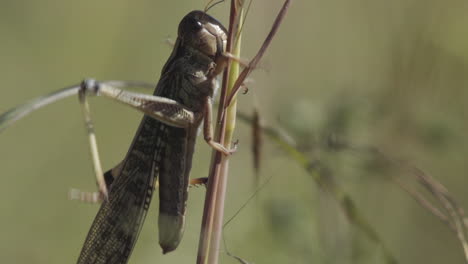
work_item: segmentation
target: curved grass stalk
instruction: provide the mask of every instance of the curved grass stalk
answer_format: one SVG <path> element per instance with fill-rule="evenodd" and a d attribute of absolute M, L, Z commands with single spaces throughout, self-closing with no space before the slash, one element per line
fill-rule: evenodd
<path fill-rule="evenodd" d="M 333 196 L 351 224 L 358 228 L 362 233 L 372 241 L 381 247 L 385 259 L 385 263 L 392 264 L 399 263 L 386 246 L 373 227 L 365 218 L 352 199 L 342 188 L 325 175 L 319 162 L 317 161 L 312 161 L 292 144 L 289 138 L 286 138 L 279 130 L 269 126 L 262 125 L 261 128 L 262 132 L 269 138 L 278 145 L 311 176 L 318 186 L 328 192 Z M 253 119 L 249 115 L 242 113 L 238 113 L 238 119 L 244 122 L 252 123 Z"/>

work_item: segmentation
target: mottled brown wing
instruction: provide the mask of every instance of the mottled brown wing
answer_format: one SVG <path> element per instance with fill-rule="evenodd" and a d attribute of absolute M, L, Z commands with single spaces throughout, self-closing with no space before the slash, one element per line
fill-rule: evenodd
<path fill-rule="evenodd" d="M 148 117 L 144 117 L 136 136 L 124 162 L 122 169 L 110 186 L 109 200 L 103 202 L 88 234 L 77 263 L 81 264 L 102 263 L 127 263 L 137 239 L 150 204 L 158 171 L 156 161 L 163 151 L 164 147 L 164 133 L 161 133 L 165 125 Z"/>
<path fill-rule="evenodd" d="M 159 242 L 164 254 L 176 249 L 183 235 L 184 228 L 186 204 L 188 195 L 188 184 L 196 136 L 199 122 L 192 125 L 194 126 L 186 129 L 171 127 L 166 127 L 165 131 L 167 135 L 166 138 L 167 143 L 160 161 L 159 182 L 159 215 L 158 219 L 159 235 Z M 176 59 L 167 63 L 163 70 L 162 83 L 171 83 L 172 87 L 168 89 L 169 86 L 161 87 L 162 89 L 158 91 L 157 95 L 170 98 L 184 105 L 190 109 L 199 109 L 199 100 L 195 100 L 199 95 L 200 91 L 195 87 L 187 77 L 187 64 L 184 56 L 179 56 L 173 54 Z M 167 77 L 171 81 L 166 81 Z"/>
<path fill-rule="evenodd" d="M 168 139 L 168 132 L 172 128 L 152 118 L 145 116 L 140 125 L 125 159 L 122 169 L 112 182 L 105 181 L 110 184 L 109 193 L 109 200 L 103 202 L 93 223 L 87 237 L 78 260 L 77 264 L 96 264 L 101 263 L 122 264 L 127 263 L 137 240 L 149 207 L 157 178 L 161 167 L 161 162 L 166 154 L 165 149 L 170 143 Z M 163 72 L 154 94 L 172 99 L 176 97 L 177 85 L 183 77 L 176 72 Z"/>
<path fill-rule="evenodd" d="M 189 174 L 191 167 L 192 158 L 195 141 L 194 136 L 197 134 L 191 133 L 191 129 L 183 129 L 170 127 L 168 130 L 168 141 L 173 142 L 165 148 L 159 175 L 159 201 L 160 199 L 158 226 L 159 226 L 159 242 L 164 254 L 176 249 L 182 237 L 184 228 L 186 204 L 188 196 L 188 190 Z"/>

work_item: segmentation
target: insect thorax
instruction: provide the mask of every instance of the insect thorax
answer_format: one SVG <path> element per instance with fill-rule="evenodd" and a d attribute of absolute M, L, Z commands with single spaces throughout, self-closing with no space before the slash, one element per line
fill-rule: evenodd
<path fill-rule="evenodd" d="M 195 112 L 201 111 L 204 103 L 204 99 L 206 96 L 213 97 L 216 88 L 218 87 L 216 77 L 212 74 L 216 66 L 213 58 L 205 55 L 197 50 L 189 47 L 184 48 L 179 50 L 178 54 L 172 58 L 174 62 L 167 68 L 167 72 L 163 74 L 162 78 L 167 78 L 171 81 L 165 82 L 161 85 L 172 87 L 160 87 L 163 89 L 168 91 L 159 95 L 171 98 L 181 103 Z"/>

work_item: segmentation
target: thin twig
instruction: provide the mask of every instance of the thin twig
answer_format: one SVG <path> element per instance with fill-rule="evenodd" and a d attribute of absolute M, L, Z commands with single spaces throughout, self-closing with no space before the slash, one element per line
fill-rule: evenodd
<path fill-rule="evenodd" d="M 425 208 L 437 217 L 443 222 L 448 225 L 453 230 L 451 231 L 456 231 L 455 227 L 453 225 L 449 220 L 447 216 L 440 211 L 437 207 L 433 206 L 431 202 L 426 199 L 422 194 L 408 185 L 398 178 L 394 178 L 395 183 L 397 184 L 412 197 L 416 201 L 423 207 Z"/>
<path fill-rule="evenodd" d="M 266 38 L 261 47 L 254 58 L 250 62 L 248 66 L 243 70 L 237 79 L 227 100 L 225 107 L 229 106 L 241 87 L 241 86 L 244 81 L 248 76 L 256 67 L 258 63 L 263 56 L 266 50 L 269 46 L 274 37 L 278 30 L 286 14 L 290 4 L 291 0 L 286 0 L 283 5 L 279 13 L 276 18 L 270 31 Z"/>
<path fill-rule="evenodd" d="M 444 186 L 431 177 L 423 171 L 418 168 L 409 165 L 405 165 L 410 171 L 412 175 L 418 179 L 422 186 L 426 187 L 428 191 L 434 195 L 443 207 L 447 212 L 451 220 L 451 224 L 449 224 L 449 227 L 454 226 L 456 234 L 462 246 L 464 252 L 465 258 L 466 263 L 468 263 L 468 243 L 466 237 L 467 233 L 467 229 L 465 225 L 463 210 L 455 201 Z"/>

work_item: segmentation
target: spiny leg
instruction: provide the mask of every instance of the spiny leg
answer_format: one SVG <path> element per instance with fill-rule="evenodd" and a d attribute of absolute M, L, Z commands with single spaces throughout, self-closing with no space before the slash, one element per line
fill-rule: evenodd
<path fill-rule="evenodd" d="M 81 90 L 83 90 L 85 95 L 92 95 L 103 96 L 114 100 L 129 106 L 144 113 L 149 116 L 167 125 L 180 128 L 187 128 L 194 123 L 194 113 L 183 105 L 174 100 L 163 97 L 156 96 L 125 91 L 107 84 L 101 83 L 91 79 L 87 79 L 82 82 Z"/>
<path fill-rule="evenodd" d="M 98 204 L 102 203 L 104 199 L 103 195 L 99 192 L 91 192 L 85 191 L 78 189 L 74 188 L 69 190 L 68 196 L 69 200 L 75 200 L 86 203 L 93 204 Z M 195 187 L 204 186 L 208 183 L 208 178 L 204 177 L 200 177 L 202 178 L 198 178 L 190 179 L 189 183 L 189 187 Z M 157 184 L 155 187 L 158 188 Z"/>
<path fill-rule="evenodd" d="M 214 141 L 213 139 L 213 135 L 212 114 L 212 104 L 211 99 L 210 97 L 206 97 L 204 107 L 204 122 L 203 126 L 204 138 L 207 143 L 213 148 L 218 151 L 222 152 L 225 155 L 229 155 L 233 154 L 236 150 L 237 146 L 235 144 L 233 149 L 227 149 L 226 147 L 219 143 Z"/>
<path fill-rule="evenodd" d="M 83 202 L 94 204 L 101 203 L 105 197 L 99 192 L 90 192 L 84 191 L 77 189 L 71 189 L 68 194 L 69 200 L 77 200 Z M 120 174 L 124 164 L 125 160 L 124 160 L 103 174 L 106 186 L 109 189 L 113 183 Z"/>
<path fill-rule="evenodd" d="M 0 114 L 0 132 L 1 132 L 16 122 L 35 111 L 48 105 L 66 98 L 72 96 L 76 96 L 80 89 L 80 84 L 75 84 L 33 99 L 23 104 L 17 106 L 11 109 L 6 112 Z M 150 83 L 143 82 L 137 81 L 129 81 L 109 80 L 107 81 L 102 81 L 101 83 L 121 88 L 128 87 L 154 88 L 154 84 Z"/>
<path fill-rule="evenodd" d="M 182 128 L 189 128 L 194 122 L 195 114 L 184 106 L 174 100 L 162 97 L 129 92 L 119 89 L 107 84 L 100 83 L 91 79 L 87 79 L 82 82 L 79 93 L 79 98 L 83 109 L 88 135 L 95 173 L 99 190 L 105 198 L 107 195 L 107 186 L 102 172 L 102 168 L 97 147 L 96 139 L 88 105 L 86 98 L 89 95 L 101 95 L 117 101 L 132 107 L 170 126 Z M 210 98 L 206 96 L 204 114 L 204 139 L 210 146 L 226 155 L 230 155 L 236 151 L 236 146 L 232 149 L 228 149 L 219 143 L 213 140 L 212 115 L 212 103 Z"/>
<path fill-rule="evenodd" d="M 95 174 L 99 191 L 104 197 L 107 197 L 108 192 L 98 152 L 97 143 L 88 103 L 86 99 L 87 95 L 101 95 L 112 99 L 132 107 L 168 125 L 183 128 L 188 128 L 194 121 L 194 113 L 174 100 L 156 96 L 129 92 L 116 88 L 110 85 L 100 83 L 91 79 L 87 79 L 82 82 L 78 93 L 80 102 L 82 107 L 88 136 Z"/>
<path fill-rule="evenodd" d="M 1 132 L 17 121 L 28 115 L 36 110 L 55 102 L 73 95 L 79 94 L 80 100 L 85 118 L 86 126 L 88 131 L 91 148 L 91 152 L 93 153 L 93 163 L 96 163 L 95 172 L 101 171 L 100 175 L 102 175 L 102 169 L 100 165 L 95 134 L 94 136 L 93 126 L 90 115 L 89 106 L 86 100 L 86 94 L 95 94 L 98 90 L 91 92 L 91 87 L 96 86 L 97 81 L 90 80 L 86 80 L 79 84 L 69 86 L 29 101 L 21 105 L 15 107 L 4 113 L 0 114 L 0 132 Z M 143 87 L 145 88 L 154 87 L 154 84 L 137 81 L 128 81 L 110 80 L 100 82 L 99 85 L 114 87 Z"/>
<path fill-rule="evenodd" d="M 86 91 L 81 88 L 78 94 L 81 107 L 82 107 L 85 124 L 87 131 L 90 149 L 91 154 L 93 163 L 93 166 L 99 191 L 103 196 L 107 198 L 108 193 L 107 188 L 105 181 L 97 145 L 97 142 L 94 130 L 94 126 L 91 118 L 89 105 L 86 98 Z M 83 88 L 84 82 L 83 82 L 81 87 Z"/>

